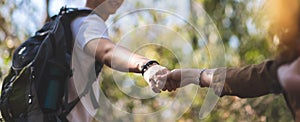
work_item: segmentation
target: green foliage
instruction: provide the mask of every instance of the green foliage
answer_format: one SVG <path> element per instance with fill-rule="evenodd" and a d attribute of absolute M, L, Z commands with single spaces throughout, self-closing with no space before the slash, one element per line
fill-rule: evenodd
<path fill-rule="evenodd" d="M 266 34 L 267 30 L 260 22 L 263 17 L 259 11 L 262 7 L 259 0 L 250 1 L 248 0 L 243 1 L 237 0 L 195 0 L 191 3 L 190 20 L 192 24 L 203 30 L 211 28 L 212 24 L 206 23 L 207 19 L 196 15 L 201 11 L 197 9 L 196 4 L 202 5 L 218 29 L 224 45 L 226 57 L 226 66 L 239 66 L 258 63 L 273 56 L 272 46 L 269 42 Z M 214 65 L 212 61 L 211 53 L 206 48 L 214 48 L 213 45 L 204 45 L 202 41 L 198 41 L 200 37 L 195 30 L 186 23 L 184 24 L 172 25 L 171 29 L 176 31 L 160 30 L 151 30 L 151 27 L 141 31 L 139 30 L 131 32 L 130 36 L 120 37 L 129 30 L 122 30 L 116 25 L 112 30 L 112 38 L 116 43 L 123 39 L 129 45 L 123 44 L 124 46 L 133 47 L 132 50 L 149 58 L 159 60 L 161 64 L 170 69 L 191 67 L 196 68 L 217 66 L 225 60 L 220 60 Z M 208 122 L 223 121 L 229 122 L 234 121 L 292 121 L 291 113 L 289 111 L 282 96 L 280 95 L 269 95 L 261 97 L 248 99 L 242 99 L 235 97 L 225 97 L 221 98 L 217 105 L 207 118 L 203 120 Z M 119 79 L 123 79 L 123 87 L 127 85 L 131 82 L 136 85 L 142 88 L 147 86 L 147 84 L 140 75 L 130 73 L 126 74 L 121 74 L 105 67 L 101 76 L 101 88 L 106 96 L 112 104 L 121 105 L 120 109 L 130 113 L 137 113 L 141 111 L 148 112 L 153 112 L 161 109 L 160 102 L 174 99 L 178 92 L 168 93 L 164 92 L 160 94 L 161 98 L 141 99 L 137 99 L 124 93 L 115 81 L 113 75 L 118 74 Z M 29 35 L 30 30 L 22 29 L 17 29 L 18 23 L 13 23 L 11 15 L 20 8 L 16 1 L 11 1 L 5 0 L 0 2 L 0 54 L 1 58 L 0 63 L 1 76 L 7 72 L 10 65 L 13 50 Z M 177 121 L 182 122 L 199 121 L 198 116 L 200 109 L 207 91 L 207 89 L 199 89 L 191 107 Z M 165 24 L 167 15 L 153 12 L 147 13 L 148 17 L 142 16 L 138 16 L 134 25 L 137 27 L 145 23 L 150 22 L 156 24 Z M 128 120 L 124 120 L 125 115 L 116 113 L 112 108 L 107 108 L 106 111 L 99 111 L 98 117 L 105 118 L 109 121 L 111 116 L 119 121 L 145 121 L 144 118 L 132 118 Z M 140 50 L 138 45 L 142 42 L 153 42 L 153 40 L 163 40 L 162 44 L 168 46 L 177 44 L 178 41 L 179 46 L 173 46 L 171 51 L 162 46 L 149 45 Z M 208 33 L 212 31 L 203 31 L 203 35 L 207 38 L 213 38 L 218 34 L 212 33 Z M 147 5 L 143 2 L 139 1 L 135 1 L 135 7 L 140 8 Z M 151 121 L 159 121 L 164 119 L 165 114 L 161 116 Z M 155 38 L 150 37 L 148 32 L 154 31 Z M 187 46 L 179 42 L 183 40 L 189 44 Z M 173 33 L 181 33 L 182 37 L 177 36 Z M 190 47 L 193 53 L 182 53 L 185 51 L 189 52 Z M 129 93 L 133 93 L 137 91 L 131 91 L 129 86 Z M 190 57 L 191 54 L 193 59 L 186 59 Z M 129 16 L 134 19 L 137 16 Z M 188 50 L 182 50 L 186 46 Z M 29 20 L 33 22 L 38 20 Z M 153 0 L 157 3 L 160 1 Z M 192 95 L 187 97 L 193 97 Z"/>

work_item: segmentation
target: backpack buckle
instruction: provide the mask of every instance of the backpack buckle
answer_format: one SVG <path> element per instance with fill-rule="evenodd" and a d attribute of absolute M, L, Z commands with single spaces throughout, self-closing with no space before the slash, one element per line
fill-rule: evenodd
<path fill-rule="evenodd" d="M 60 9 L 59 15 L 65 14 L 70 12 L 78 10 L 78 8 L 68 8 L 66 5 L 64 6 Z"/>

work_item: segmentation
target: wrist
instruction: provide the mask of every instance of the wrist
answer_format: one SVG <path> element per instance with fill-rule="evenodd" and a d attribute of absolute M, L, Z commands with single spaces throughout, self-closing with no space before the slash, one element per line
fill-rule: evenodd
<path fill-rule="evenodd" d="M 206 85 L 202 82 L 204 82 L 203 75 L 203 73 L 207 70 L 205 68 L 201 70 L 200 69 L 198 80 L 199 82 L 197 83 L 201 86 L 199 87 L 204 87 Z"/>
<path fill-rule="evenodd" d="M 202 87 L 209 87 L 213 80 L 213 76 L 214 72 L 216 69 L 207 69 L 203 71 L 203 74 L 202 72 L 199 82 L 200 80 L 199 85 Z"/>
<path fill-rule="evenodd" d="M 143 65 L 142 64 L 141 71 L 141 72 L 143 76 L 145 72 L 151 67 L 155 65 L 159 65 L 159 63 L 158 62 L 154 60 L 151 60 L 149 61 Z"/>
<path fill-rule="evenodd" d="M 184 81 L 191 83 L 195 85 L 200 85 L 201 83 L 202 75 L 201 77 L 202 73 L 207 69 L 181 69 L 179 73 L 175 74 L 175 76 L 181 76 L 177 78 L 173 78 L 176 79 Z"/>

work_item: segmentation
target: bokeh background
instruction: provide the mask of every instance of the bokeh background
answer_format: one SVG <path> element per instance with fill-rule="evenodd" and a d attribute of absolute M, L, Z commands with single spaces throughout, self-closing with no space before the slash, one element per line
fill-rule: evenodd
<path fill-rule="evenodd" d="M 126 12 L 140 8 L 156 8 L 171 11 L 190 23 L 183 22 L 163 14 L 149 11 L 143 14 L 137 14 L 127 15 L 130 19 L 124 18 L 123 22 L 113 24 L 109 29 L 112 40 L 117 43 L 123 40 L 132 40 L 132 44 L 140 40 L 162 40 L 167 43 L 176 42 L 177 37 L 173 32 L 179 33 L 187 45 L 177 48 L 166 49 L 151 45 L 137 52 L 143 55 L 158 60 L 169 69 L 187 67 L 197 68 L 202 67 L 210 68 L 216 66 L 209 57 L 213 54 L 205 48 L 210 48 L 209 44 L 217 40 L 222 41 L 222 46 L 225 50 L 224 54 L 225 60 L 219 62 L 226 62 L 226 67 L 241 66 L 258 63 L 266 59 L 273 57 L 279 40 L 268 37 L 267 26 L 268 24 L 265 18 L 265 0 L 182 0 L 174 2 L 173 0 L 151 0 L 147 1 L 133 0 L 126 0 L 117 13 L 109 18 L 107 25 L 118 21 L 118 17 Z M 45 23 L 48 18 L 59 11 L 60 7 L 66 5 L 70 7 L 83 7 L 85 0 L 0 0 L 0 76 L 2 81 L 11 64 L 11 60 L 14 49 L 23 42 Z M 281 122 L 293 121 L 291 114 L 286 105 L 283 96 L 270 94 L 262 97 L 247 99 L 241 99 L 237 97 L 225 97 L 221 98 L 214 109 L 206 119 L 202 120 L 207 122 L 224 121 L 283 121 Z M 158 103 L 165 99 L 171 99 L 175 96 L 177 92 L 169 93 L 164 92 L 160 95 L 164 98 L 136 99 L 127 95 L 120 89 L 113 76 L 114 72 L 105 66 L 101 75 L 101 87 L 106 97 L 113 103 L 121 106 L 122 109 L 128 112 L 137 113 L 141 108 L 151 111 L 156 111 L 159 107 Z M 189 109 L 176 121 L 183 122 L 188 122 L 199 121 L 198 114 L 208 89 L 199 89 L 195 98 L 192 93 L 190 97 L 194 99 Z M 149 22 L 157 24 L 165 24 L 174 31 L 164 31 L 157 33 L 161 36 L 144 36 L 133 31 L 131 35 L 124 37 L 128 30 L 148 23 Z M 124 80 L 123 87 L 130 89 L 131 84 L 146 88 L 147 84 L 139 74 L 128 73 L 117 76 Z M 124 116 L 120 115 L 113 109 L 111 109 L 106 119 L 113 120 L 127 121 Z M 193 25 L 197 28 L 203 30 L 201 38 L 197 33 L 189 24 Z M 185 59 L 193 61 L 187 65 L 182 65 L 180 61 Z M 140 118 L 134 118 L 129 121 L 145 121 Z M 211 25 L 219 31 L 210 31 Z M 150 121 L 160 121 L 159 117 Z M 99 116 L 104 115 L 99 110 Z M 218 40 L 219 36 L 223 40 Z M 164 118 L 163 114 L 160 118 Z M 190 54 L 195 56 L 188 56 Z"/>

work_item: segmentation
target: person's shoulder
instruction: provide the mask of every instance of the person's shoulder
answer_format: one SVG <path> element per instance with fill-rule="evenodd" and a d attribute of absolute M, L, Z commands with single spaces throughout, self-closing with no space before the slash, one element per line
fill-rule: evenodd
<path fill-rule="evenodd" d="M 91 14 L 85 17 L 85 22 L 94 22 L 101 23 L 105 23 L 105 22 L 102 18 L 95 14 Z"/>

